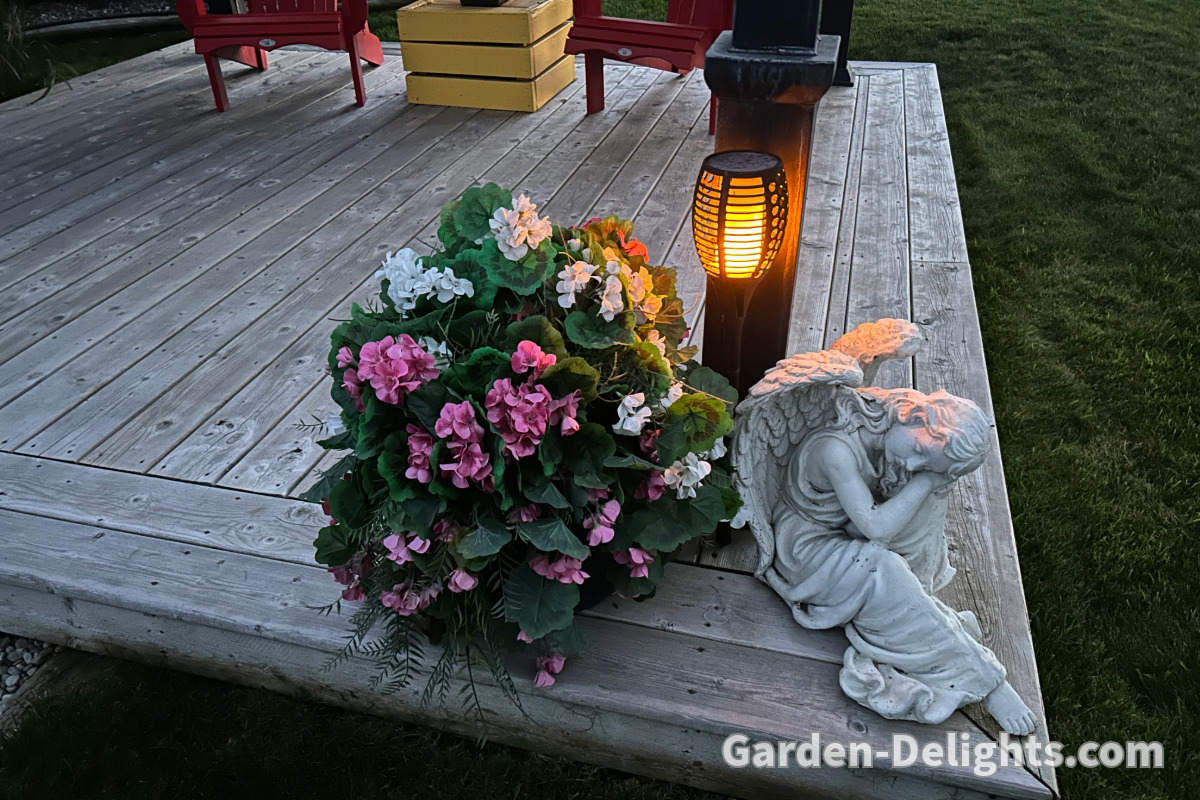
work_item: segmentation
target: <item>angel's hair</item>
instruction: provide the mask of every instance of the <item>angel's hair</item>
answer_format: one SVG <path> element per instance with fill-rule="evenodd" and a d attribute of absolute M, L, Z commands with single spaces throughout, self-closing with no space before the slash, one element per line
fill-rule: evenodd
<path fill-rule="evenodd" d="M 882 415 L 886 420 L 885 429 L 897 423 L 907 425 L 921 423 L 932 438 L 940 444 L 953 465 L 949 473 L 951 478 L 958 478 L 978 468 L 986 458 L 990 445 L 990 426 L 986 417 L 975 403 L 940 390 L 928 395 L 909 389 L 883 389 L 876 387 L 864 387 L 857 390 L 867 407 L 876 406 L 865 415 L 873 422 Z M 875 430 L 877 422 L 867 426 Z"/>

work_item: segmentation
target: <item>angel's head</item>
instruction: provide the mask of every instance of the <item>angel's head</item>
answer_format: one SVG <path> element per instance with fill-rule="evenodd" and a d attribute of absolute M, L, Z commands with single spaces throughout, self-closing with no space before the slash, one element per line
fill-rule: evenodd
<path fill-rule="evenodd" d="M 987 418 L 975 403 L 940 390 L 928 395 L 908 389 L 885 390 L 873 387 L 859 388 L 860 393 L 874 399 L 886 413 L 887 423 L 884 439 L 885 461 L 891 473 L 907 473 L 928 470 L 958 478 L 978 468 L 986 457 L 990 446 L 990 428 Z M 894 474 L 893 481 L 902 477 Z"/>

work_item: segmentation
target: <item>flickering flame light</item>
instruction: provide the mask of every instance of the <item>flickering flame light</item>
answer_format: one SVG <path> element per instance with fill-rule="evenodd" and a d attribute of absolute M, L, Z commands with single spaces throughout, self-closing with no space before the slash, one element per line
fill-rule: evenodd
<path fill-rule="evenodd" d="M 728 151 L 711 154 L 703 163 L 696 185 L 692 217 L 695 245 L 705 271 L 712 277 L 742 280 L 759 278 L 769 269 L 781 246 L 787 219 L 788 193 L 782 161 L 775 155 L 746 151 Z"/>

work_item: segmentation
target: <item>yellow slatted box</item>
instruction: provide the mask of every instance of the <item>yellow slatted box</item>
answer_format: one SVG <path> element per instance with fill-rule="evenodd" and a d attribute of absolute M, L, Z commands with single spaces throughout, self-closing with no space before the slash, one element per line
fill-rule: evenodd
<path fill-rule="evenodd" d="M 404 67 L 411 72 L 407 78 L 409 102 L 520 111 L 535 111 L 574 80 L 574 58 L 564 55 L 564 44 L 570 28 L 572 0 L 510 0 L 496 8 L 463 7 L 458 0 L 420 0 L 397 11 Z"/>

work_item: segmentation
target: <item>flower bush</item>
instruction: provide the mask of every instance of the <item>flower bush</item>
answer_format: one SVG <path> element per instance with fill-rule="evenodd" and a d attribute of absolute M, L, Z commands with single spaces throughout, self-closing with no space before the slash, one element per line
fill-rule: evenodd
<path fill-rule="evenodd" d="M 485 663 L 516 698 L 501 657 L 508 647 L 536 647 L 536 686 L 548 686 L 584 643 L 573 616 L 583 597 L 611 592 L 642 599 L 652 595 L 672 554 L 688 541 L 710 533 L 740 508 L 722 438 L 730 432 L 736 394 L 722 376 L 691 361 L 694 349 L 685 347 L 684 304 L 675 292 L 675 270 L 650 264 L 629 223 L 612 217 L 571 228 L 553 227 L 528 200 L 491 184 L 471 189 L 440 212 L 439 251 L 423 259 L 408 249 L 388 256 L 380 270 L 379 306 L 369 310 L 356 305 L 333 333 L 329 361 L 333 398 L 342 409 L 322 447 L 349 451 L 305 497 L 322 502 L 331 519 L 315 538 L 316 557 L 344 587 L 343 600 L 356 602 L 355 633 L 347 649 L 380 659 L 380 680 L 405 686 L 423 662 L 422 640 L 442 645 L 426 694 L 442 697 L 455 670 Z"/>

